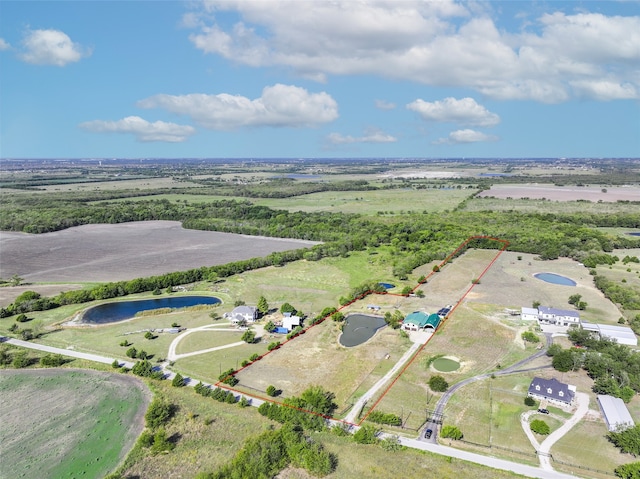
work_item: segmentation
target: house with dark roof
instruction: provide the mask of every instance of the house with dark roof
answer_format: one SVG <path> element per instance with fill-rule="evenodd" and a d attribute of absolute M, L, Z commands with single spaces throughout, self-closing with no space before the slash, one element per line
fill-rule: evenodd
<path fill-rule="evenodd" d="M 569 385 L 561 382 L 554 378 L 550 379 L 546 379 L 534 377 L 529 387 L 528 392 L 529 396 L 539 400 L 548 402 L 562 407 L 570 405 L 572 403 L 575 396 L 575 386 Z"/>

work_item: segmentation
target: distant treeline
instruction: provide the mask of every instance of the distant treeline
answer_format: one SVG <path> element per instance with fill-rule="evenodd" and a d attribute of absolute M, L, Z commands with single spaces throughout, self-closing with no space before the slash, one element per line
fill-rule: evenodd
<path fill-rule="evenodd" d="M 508 250 L 539 255 L 541 259 L 568 257 L 581 261 L 615 249 L 640 247 L 640 238 L 605 233 L 595 227 L 640 228 L 640 215 L 627 213 L 609 214 L 580 213 L 572 214 L 528 213 L 513 211 L 449 212 L 399 215 L 391 217 L 377 217 L 331 212 L 292 212 L 253 205 L 245 201 L 225 200 L 197 203 L 154 200 L 89 203 L 86 195 L 53 196 L 46 195 L 17 199 L 0 211 L 0 230 L 42 233 L 85 224 L 107 223 L 112 224 L 135 221 L 164 220 L 182 221 L 184 228 L 319 241 L 324 243 L 308 248 L 286 252 L 273 253 L 265 257 L 157 276 L 101 285 L 92 289 L 64 293 L 47 301 L 39 300 L 27 305 L 13 305 L 3 310 L 0 314 L 16 314 L 34 309 L 46 309 L 60 305 L 110 298 L 204 280 L 214 275 L 225 277 L 245 271 L 302 259 L 315 261 L 325 257 L 346 256 L 352 251 L 359 251 L 384 245 L 391 250 L 394 275 L 404 280 L 417 266 L 445 258 L 470 236 L 485 235 L 510 241 Z M 480 248 L 500 248 L 503 244 L 488 240 L 478 240 L 469 246 Z"/>

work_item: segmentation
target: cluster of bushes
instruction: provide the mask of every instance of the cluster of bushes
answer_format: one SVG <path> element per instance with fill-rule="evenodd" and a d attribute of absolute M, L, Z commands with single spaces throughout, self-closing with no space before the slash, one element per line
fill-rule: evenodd
<path fill-rule="evenodd" d="M 135 363 L 131 370 L 133 374 L 143 377 L 148 377 L 152 379 L 160 380 L 164 380 L 164 373 L 160 370 L 154 370 L 153 366 L 149 360 L 145 359 Z"/>
<path fill-rule="evenodd" d="M 323 449 L 323 447 L 306 436 L 300 427 L 288 424 L 276 430 L 267 431 L 256 437 L 248 439 L 243 447 L 229 463 L 212 473 L 199 473 L 195 479 L 231 479 L 275 477 L 282 470 L 288 466 L 305 469 L 309 474 L 318 477 L 323 477 L 334 471 L 337 464 L 337 458 Z"/>
<path fill-rule="evenodd" d="M 582 259 L 582 263 L 589 268 L 594 268 L 599 265 L 612 265 L 619 261 L 619 257 L 603 253 L 598 253 L 596 254 L 591 254 Z"/>
<path fill-rule="evenodd" d="M 594 284 L 604 295 L 608 299 L 613 302 L 621 305 L 624 309 L 631 310 L 640 310 L 640 292 L 637 291 L 629 287 L 625 287 L 620 284 L 601 275 L 596 274 L 593 279 L 594 280 Z"/>
<path fill-rule="evenodd" d="M 463 438 L 463 434 L 459 428 L 455 426 L 449 425 L 444 425 L 439 435 L 443 438 L 448 438 L 456 440 L 460 440 Z"/>
<path fill-rule="evenodd" d="M 398 329 L 401 325 L 405 318 L 403 314 L 397 309 L 394 313 L 388 312 L 390 311 L 385 312 L 384 318 L 387 325 L 394 329 Z"/>
<path fill-rule="evenodd" d="M 527 342 L 535 343 L 539 343 L 540 342 L 540 338 L 534 333 L 530 331 L 526 331 L 521 334 L 522 339 Z"/>
<path fill-rule="evenodd" d="M 391 413 L 385 413 L 380 411 L 374 410 L 366 417 L 367 420 L 375 423 L 387 425 L 398 426 L 402 425 L 402 419 L 398 415 Z"/>
<path fill-rule="evenodd" d="M 221 375 L 217 378 L 224 384 L 234 387 L 239 381 L 235 376 L 236 371 L 232 368 L 228 370 L 220 374 Z"/>
<path fill-rule="evenodd" d="M 530 426 L 531 431 L 538 434 L 543 435 L 549 435 L 551 431 L 550 430 L 550 426 L 544 421 L 540 419 L 535 419 L 531 421 Z"/>
<path fill-rule="evenodd" d="M 325 428 L 326 422 L 325 417 L 331 417 L 337 406 L 334 402 L 335 396 L 333 393 L 326 391 L 320 386 L 312 386 L 303 392 L 300 397 L 291 397 L 284 400 L 283 405 L 279 405 L 274 403 L 265 402 L 258 409 L 259 413 L 271 419 L 281 423 L 288 423 L 300 425 L 307 430 L 319 431 Z"/>
<path fill-rule="evenodd" d="M 569 328 L 568 334 L 569 338 L 579 348 L 564 349 L 556 344 L 552 345 L 546 353 L 553 357 L 552 364 L 555 369 L 562 372 L 583 368 L 594 381 L 592 389 L 596 394 L 606 394 L 618 397 L 628 403 L 640 389 L 640 353 L 634 351 L 627 346 L 619 344 L 607 338 L 599 338 L 581 328 Z"/>
<path fill-rule="evenodd" d="M 286 337 L 288 340 L 296 337 L 301 334 L 305 334 L 305 330 L 300 326 L 296 326 L 293 330 L 286 335 Z"/>
<path fill-rule="evenodd" d="M 200 382 L 194 386 L 194 391 L 204 397 L 209 397 L 218 401 L 219 402 L 224 402 L 230 404 L 234 404 L 238 402 L 238 398 L 230 391 L 222 389 L 218 387 L 214 388 L 210 388 Z"/>

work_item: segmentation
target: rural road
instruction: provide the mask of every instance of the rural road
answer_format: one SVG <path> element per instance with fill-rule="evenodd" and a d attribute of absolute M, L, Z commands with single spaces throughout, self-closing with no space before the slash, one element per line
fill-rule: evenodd
<path fill-rule="evenodd" d="M 510 471 L 532 478 L 549 479 L 568 479 L 575 478 L 575 476 L 547 470 L 538 467 L 530 466 L 488 456 L 482 455 L 437 444 L 428 443 L 417 439 L 399 438 L 400 443 L 404 446 L 429 452 L 440 455 L 459 459 L 493 468 Z M 17 346 L 94 361 L 111 365 L 114 359 L 76 351 L 46 346 L 35 343 L 9 338 L 0 338 L 5 342 Z M 264 401 L 250 396 L 246 396 L 254 407 L 260 406 Z M 405 355 L 406 357 L 412 349 L 419 347 L 421 343 L 415 343 Z M 198 383 L 194 380 L 189 380 L 187 385 L 192 387 Z M 133 367 L 133 363 L 125 362 L 126 367 Z M 169 373 L 168 379 L 172 379 L 175 373 Z M 401 359 L 396 365 L 406 363 Z"/>
<path fill-rule="evenodd" d="M 521 416 L 521 424 L 525 433 L 538 453 L 541 468 L 547 470 L 554 471 L 550 461 L 551 454 L 550 453 L 551 447 L 560 439 L 585 416 L 588 411 L 589 405 L 589 399 L 588 394 L 577 392 L 576 395 L 577 408 L 573 416 L 560 427 L 547 437 L 542 443 L 538 443 L 529 425 L 529 418 L 532 414 L 536 414 L 536 411 L 528 411 Z"/>
<path fill-rule="evenodd" d="M 468 384 L 489 378 L 493 375 L 498 376 L 512 374 L 525 371 L 541 369 L 548 366 L 537 367 L 526 369 L 519 369 L 524 365 L 546 354 L 547 349 L 552 343 L 553 339 L 551 333 L 545 333 L 546 341 L 546 346 L 532 355 L 519 361 L 508 367 L 501 370 L 472 377 L 455 384 L 446 391 L 441 397 L 437 403 L 434 411 L 432 414 L 432 420 L 425 425 L 425 429 L 432 429 L 434 432 L 430 440 L 423 439 L 423 442 L 428 441 L 433 443 L 437 442 L 436 438 L 438 429 L 437 426 L 441 421 L 446 405 L 455 392 L 459 389 Z M 423 438 L 423 434 L 420 434 L 420 438 Z"/>
<path fill-rule="evenodd" d="M 399 370 L 413 355 L 422 345 L 423 343 L 415 342 L 396 363 L 389 372 L 374 384 L 354 405 L 344 420 L 345 422 L 354 424 L 357 419 L 360 412 L 367 402 L 390 380 L 396 375 Z"/>

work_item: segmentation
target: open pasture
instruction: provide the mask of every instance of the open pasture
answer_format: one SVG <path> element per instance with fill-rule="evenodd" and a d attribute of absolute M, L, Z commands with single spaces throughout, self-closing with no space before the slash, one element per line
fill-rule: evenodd
<path fill-rule="evenodd" d="M 106 374 L 95 371 L 75 370 L 40 369 L 25 371 L 15 371 L 5 370 L 0 373 L 0 388 L 3 406 L 0 410 L 0 416 L 3 425 L 0 435 L 2 446 L 2 461 L 0 465 L 0 476 L 6 477 L 39 479 L 43 477 L 68 478 L 82 477 L 101 478 L 113 471 L 123 459 L 144 427 L 143 414 L 151 397 L 144 383 L 135 378 L 119 374 Z"/>
<path fill-rule="evenodd" d="M 0 268 L 0 277 L 8 278 L 16 274 L 31 282 L 59 282 L 64 283 L 117 281 L 162 274 L 264 256 L 274 252 L 308 247 L 316 243 L 308 241 L 257 237 L 226 233 L 183 229 L 178 221 L 145 221 L 119 224 L 99 224 L 85 225 L 55 232 L 36 235 L 22 233 L 0 232 L 0 247 L 2 251 L 2 264 Z"/>
<path fill-rule="evenodd" d="M 268 385 L 272 385 L 283 391 L 282 397 L 298 395 L 311 385 L 322 385 L 336 394 L 336 401 L 339 405 L 339 410 L 345 408 L 347 401 L 364 381 L 371 381 L 370 375 L 377 381 L 386 371 L 380 373 L 386 363 L 393 365 L 409 346 L 408 341 L 401 338 L 397 331 L 386 328 L 380 329 L 373 338 L 359 346 L 346 348 L 337 343 L 340 332 L 338 324 L 329 319 L 311 328 L 304 334 L 287 343 L 239 373 L 237 377 L 240 381 L 238 387 L 247 386 L 252 390 L 265 391 Z"/>
<path fill-rule="evenodd" d="M 159 200 L 164 199 L 176 202 L 182 202 L 186 201 L 194 203 L 226 200 L 249 201 L 253 204 L 266 207 L 291 211 L 317 212 L 322 211 L 375 215 L 379 212 L 393 213 L 424 212 L 436 212 L 453 209 L 462 201 L 467 198 L 477 190 L 465 188 L 460 189 L 448 188 L 431 188 L 425 189 L 403 188 L 386 190 L 358 191 L 331 191 L 314 193 L 287 198 L 250 198 L 237 196 L 165 194 L 144 196 L 123 199 L 122 201 L 136 201 Z"/>
<path fill-rule="evenodd" d="M 524 213 L 579 214 L 585 213 L 602 214 L 633 213 L 638 210 L 638 203 L 599 202 L 564 200 L 536 199 L 521 199 L 517 198 L 509 199 L 486 197 L 477 197 L 472 199 L 466 203 L 462 211 L 516 211 Z"/>
<path fill-rule="evenodd" d="M 597 202 L 640 201 L 640 187 L 636 186 L 615 187 L 607 186 L 561 186 L 543 185 L 523 184 L 519 185 L 511 184 L 494 185 L 488 190 L 482 192 L 477 196 L 482 197 L 486 196 L 504 199 L 513 198 L 548 199 L 554 201 L 574 201 L 581 200 Z"/>

